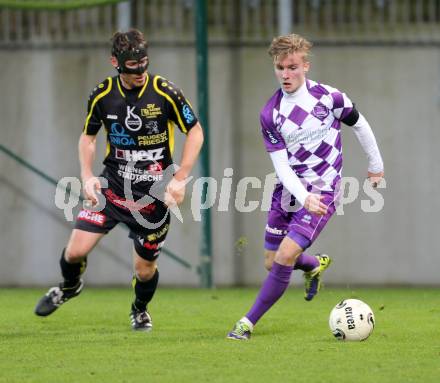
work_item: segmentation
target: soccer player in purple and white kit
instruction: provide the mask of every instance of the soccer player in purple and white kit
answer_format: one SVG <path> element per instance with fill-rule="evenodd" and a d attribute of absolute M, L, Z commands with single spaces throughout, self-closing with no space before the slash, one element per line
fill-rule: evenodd
<path fill-rule="evenodd" d="M 325 255 L 309 255 L 304 252 L 315 240 L 335 211 L 342 168 L 341 122 L 352 127 L 368 158 L 368 177 L 374 188 L 384 176 L 382 159 L 371 127 L 346 95 L 333 87 L 315 82 L 305 77 L 311 66 L 308 57 L 312 44 L 300 35 L 292 34 L 275 38 L 270 45 L 269 54 L 273 59 L 275 74 L 281 86 L 264 106 L 260 116 L 263 138 L 280 182 L 275 188 L 266 226 L 265 245 L 266 268 L 270 270 L 250 311 L 238 321 L 227 337 L 231 339 L 248 340 L 257 322 L 277 301 L 288 287 L 293 269 L 303 270 L 305 278 L 305 299 L 309 301 L 319 292 L 322 273 L 330 265 L 330 258 Z"/>

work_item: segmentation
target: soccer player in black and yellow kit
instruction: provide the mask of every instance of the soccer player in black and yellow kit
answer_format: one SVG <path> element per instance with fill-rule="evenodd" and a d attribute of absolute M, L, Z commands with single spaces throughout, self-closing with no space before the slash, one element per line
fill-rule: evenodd
<path fill-rule="evenodd" d="M 196 161 L 203 142 L 203 132 L 190 104 L 179 89 L 166 79 L 147 71 L 148 65 L 147 44 L 142 33 L 134 29 L 124 33 L 116 32 L 112 39 L 112 53 L 111 62 L 120 75 L 108 78 L 94 88 L 88 102 L 88 111 L 83 132 L 79 141 L 79 155 L 84 194 L 94 207 L 80 211 L 69 241 L 61 256 L 60 264 L 63 281 L 40 299 L 35 309 L 37 316 L 48 316 L 62 304 L 80 293 L 83 286 L 81 275 L 85 269 L 88 255 L 101 238 L 120 222 L 127 225 L 134 243 L 133 255 L 135 275 L 133 279 L 135 296 L 130 313 L 132 329 L 146 331 L 152 330 L 152 321 L 147 309 L 157 287 L 159 276 L 157 260 L 169 229 L 169 206 L 182 203 L 185 193 L 185 180 L 189 175 Z M 100 178 L 93 176 L 92 167 L 96 146 L 96 136 L 103 123 L 107 136 L 107 147 L 103 171 Z M 186 135 L 180 167 L 167 179 L 172 162 L 175 125 Z M 139 200 L 145 201 L 146 195 L 148 202 L 140 204 Z"/>

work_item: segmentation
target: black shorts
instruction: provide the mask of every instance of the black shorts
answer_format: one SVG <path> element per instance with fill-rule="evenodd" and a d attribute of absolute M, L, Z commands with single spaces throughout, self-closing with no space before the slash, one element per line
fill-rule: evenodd
<path fill-rule="evenodd" d="M 116 226 L 120 222 L 125 224 L 129 229 L 129 237 L 133 239 L 135 250 L 141 257 L 149 261 L 155 261 L 159 255 L 169 229 L 170 217 L 168 208 L 160 201 L 156 200 L 149 205 L 141 208 L 140 211 L 134 212 L 132 206 L 132 202 L 127 201 L 123 198 L 118 196 L 110 189 L 102 189 L 102 193 L 106 201 L 105 207 L 100 211 L 82 209 L 79 213 L 76 219 L 75 228 L 81 230 L 89 232 L 106 234 Z"/>

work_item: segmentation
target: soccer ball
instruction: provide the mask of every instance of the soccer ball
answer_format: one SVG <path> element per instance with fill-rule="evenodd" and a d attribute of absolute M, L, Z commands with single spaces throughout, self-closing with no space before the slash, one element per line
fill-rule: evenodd
<path fill-rule="evenodd" d="M 373 312 L 367 304 L 357 299 L 347 299 L 338 303 L 333 309 L 330 314 L 329 323 L 330 328 L 333 334 L 338 340 L 351 341 L 361 341 L 367 339 L 374 329 L 375 321 Z"/>

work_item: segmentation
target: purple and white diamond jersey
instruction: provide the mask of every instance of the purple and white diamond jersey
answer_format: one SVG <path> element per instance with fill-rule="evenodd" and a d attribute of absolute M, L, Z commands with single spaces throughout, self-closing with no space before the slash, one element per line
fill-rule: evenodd
<path fill-rule="evenodd" d="M 272 152 L 287 148 L 290 165 L 308 191 L 334 191 L 337 184 L 341 177 L 342 163 L 342 146 L 340 130 L 341 122 L 353 109 L 353 105 L 351 101 L 345 94 L 334 88 L 308 79 L 294 94 L 288 94 L 279 89 L 267 102 L 260 115 L 261 127 L 265 145 L 268 152 Z"/>

